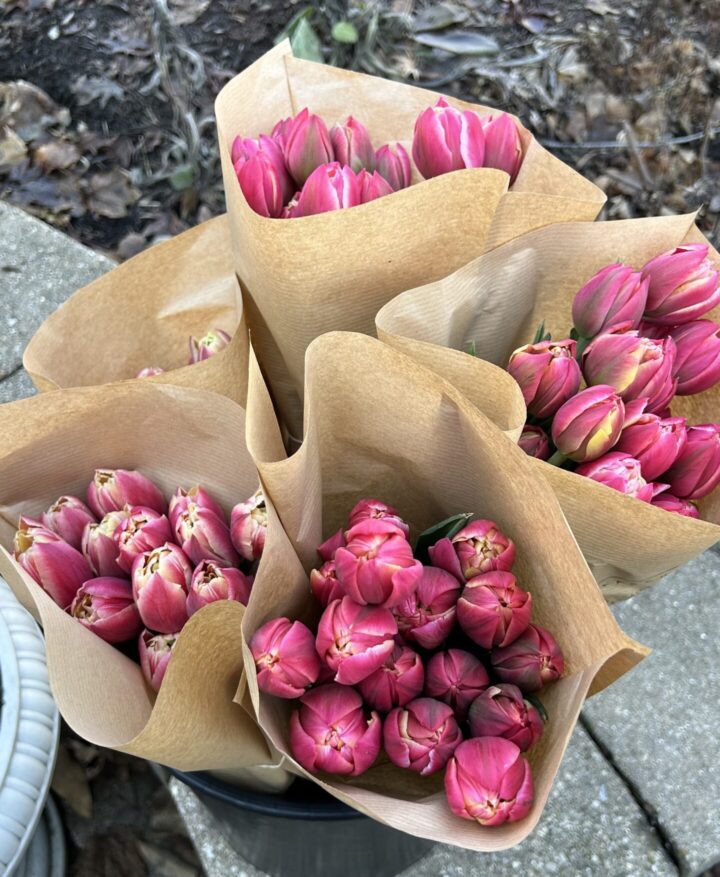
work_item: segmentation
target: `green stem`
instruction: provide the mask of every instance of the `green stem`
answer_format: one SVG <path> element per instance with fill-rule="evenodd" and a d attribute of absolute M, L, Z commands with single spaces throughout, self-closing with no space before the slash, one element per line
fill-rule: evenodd
<path fill-rule="evenodd" d="M 563 454 L 559 451 L 556 451 L 549 459 L 547 462 L 552 465 L 560 467 L 565 463 L 568 458 Z"/>
<path fill-rule="evenodd" d="M 580 336 L 577 340 L 576 353 L 576 360 L 580 363 L 584 352 L 593 339 Z"/>

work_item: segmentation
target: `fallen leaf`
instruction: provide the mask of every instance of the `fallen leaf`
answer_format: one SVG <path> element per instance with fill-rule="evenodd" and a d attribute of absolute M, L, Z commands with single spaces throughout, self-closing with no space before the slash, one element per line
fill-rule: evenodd
<path fill-rule="evenodd" d="M 295 56 L 303 59 L 322 63 L 323 59 L 322 48 L 321 42 L 312 26 L 308 21 L 306 17 L 301 17 L 290 38 L 292 49 Z"/>
<path fill-rule="evenodd" d="M 54 140 L 37 148 L 34 152 L 34 158 L 37 164 L 41 166 L 45 171 L 63 170 L 75 165 L 81 156 L 79 149 L 75 144 L 64 140 Z"/>
<path fill-rule="evenodd" d="M 92 817 L 93 806 L 92 795 L 85 772 L 78 762 L 73 759 L 65 745 L 62 742 L 58 750 L 56 763 L 52 781 L 52 790 L 61 798 L 79 815 L 87 819 Z"/>
<path fill-rule="evenodd" d="M 86 188 L 86 199 L 88 208 L 94 215 L 115 219 L 127 216 L 128 212 L 128 207 L 137 201 L 139 194 L 137 190 L 132 187 L 125 172 L 117 168 L 109 172 L 92 174 Z"/>
<path fill-rule="evenodd" d="M 173 20 L 176 25 L 184 25 L 194 23 L 206 10 L 210 4 L 210 0 L 170 0 L 169 4 L 169 9 Z"/>
<path fill-rule="evenodd" d="M 499 45 L 495 39 L 476 32 L 455 31 L 442 34 L 428 33 L 419 33 L 415 35 L 415 41 L 426 46 L 455 54 L 471 55 L 475 56 L 495 54 L 499 51 Z"/>
<path fill-rule="evenodd" d="M 11 128 L 4 127 L 0 129 L 0 168 L 7 167 L 18 164 L 25 159 L 27 152 L 26 145 L 22 138 Z"/>
<path fill-rule="evenodd" d="M 117 83 L 105 76 L 89 77 L 83 74 L 71 84 L 70 89 L 76 96 L 78 104 L 82 106 L 98 101 L 101 108 L 105 108 L 111 99 L 122 101 L 125 96 L 125 90 Z"/>
<path fill-rule="evenodd" d="M 440 30 L 452 25 L 464 24 L 468 17 L 468 10 L 452 3 L 440 3 L 425 8 L 416 15 L 413 24 L 413 28 L 417 32 Z"/>
<path fill-rule="evenodd" d="M 604 0 L 587 0 L 584 7 L 589 11 L 601 16 L 610 15 L 619 15 L 620 11 L 612 6 Z"/>
<path fill-rule="evenodd" d="M 6 125 L 14 130 L 26 143 L 36 139 L 49 127 L 56 125 L 67 126 L 70 121 L 70 115 L 68 110 L 57 105 L 42 89 L 22 80 L 0 83 L 0 125 Z"/>

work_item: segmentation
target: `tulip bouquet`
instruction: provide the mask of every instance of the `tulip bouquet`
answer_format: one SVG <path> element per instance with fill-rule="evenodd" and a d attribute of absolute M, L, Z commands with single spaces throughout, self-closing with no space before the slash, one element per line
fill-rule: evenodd
<path fill-rule="evenodd" d="M 231 340 L 231 335 L 221 329 L 217 328 L 208 332 L 200 338 L 190 336 L 188 344 L 189 348 L 188 365 L 193 365 L 205 361 L 226 348 Z M 136 374 L 136 378 L 154 377 L 165 372 L 164 368 L 156 366 L 146 366 Z"/>

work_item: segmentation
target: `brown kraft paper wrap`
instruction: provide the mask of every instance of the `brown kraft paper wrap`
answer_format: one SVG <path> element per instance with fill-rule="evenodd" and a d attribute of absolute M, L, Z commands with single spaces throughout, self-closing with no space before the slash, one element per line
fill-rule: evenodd
<path fill-rule="evenodd" d="M 619 260 L 639 269 L 650 258 L 685 242 L 705 240 L 693 223 L 694 215 L 595 223 L 571 223 L 538 230 L 482 256 L 442 280 L 403 293 L 381 310 L 376 320 L 378 335 L 383 341 L 424 362 L 477 402 L 477 382 L 482 380 L 485 392 L 500 406 L 508 373 L 499 369 L 491 376 L 487 365 L 466 355 L 462 372 L 456 366 L 473 341 L 477 356 L 503 367 L 514 349 L 531 341 L 541 320 L 555 339 L 567 338 L 572 323 L 571 306 L 575 293 L 601 267 Z M 611 602 L 633 596 L 720 540 L 720 488 L 699 502 L 701 520 L 675 515 L 539 460 L 531 461 L 552 484 L 568 521 L 607 599 Z M 673 414 L 686 417 L 691 425 L 720 421 L 720 386 L 694 396 L 675 398 L 671 404 Z M 711 247 L 710 258 L 720 267 L 720 256 Z M 720 319 L 720 308 L 708 315 Z"/>
<path fill-rule="evenodd" d="M 269 381 L 280 415 L 295 436 L 301 435 L 304 352 L 311 340 L 327 331 L 346 330 L 374 334 L 374 315 L 390 298 L 405 289 L 443 277 L 479 254 L 528 230 L 559 221 L 595 219 L 605 199 L 600 190 L 543 149 L 526 129 L 519 126 L 526 158 L 510 192 L 508 174 L 492 169 L 464 170 L 437 177 L 359 207 L 291 220 L 268 219 L 253 212 L 245 201 L 231 164 L 230 149 L 234 136 L 254 137 L 271 131 L 275 123 L 307 106 L 330 126 L 351 114 L 367 126 L 376 148 L 386 142 L 404 141 L 409 152 L 415 118 L 423 109 L 435 103 L 439 93 L 294 58 L 286 40 L 238 75 L 219 94 L 216 105 L 219 142 L 236 269 L 246 295 L 247 318 L 260 364 Z M 449 99 L 450 104 L 488 114 L 492 109 Z"/>
<path fill-rule="evenodd" d="M 168 498 L 177 487 L 200 483 L 228 510 L 257 489 L 257 473 L 244 443 L 245 415 L 243 408 L 218 394 L 152 383 L 131 382 L 120 385 L 64 390 L 0 406 L 0 571 L 21 601 L 36 615 L 44 630 L 51 687 L 61 713 L 69 725 L 86 740 L 183 770 L 240 768 L 270 761 L 267 744 L 252 717 L 233 700 L 243 667 L 240 628 L 245 608 L 235 601 L 214 602 L 192 616 L 179 637 L 158 696 L 145 685 L 140 666 L 67 615 L 9 556 L 19 513 L 37 516 L 62 493 L 83 496 L 96 467 L 138 469 L 155 481 Z M 262 562 L 256 581 L 263 579 Z"/>
<path fill-rule="evenodd" d="M 143 380 L 216 391 L 244 405 L 247 380 L 248 337 L 242 309 L 241 296 L 232 261 L 228 218 L 223 215 L 148 249 L 79 290 L 40 326 L 24 352 L 24 365 L 40 391 L 69 387 L 96 385 L 132 378 L 145 366 L 161 366 L 165 374 Z M 188 367 L 189 335 L 200 337 L 213 328 L 223 329 L 234 337 L 228 347 L 206 361 Z"/>
<path fill-rule="evenodd" d="M 453 816 L 446 804 L 441 775 L 425 779 L 394 767 L 381 757 L 372 769 L 349 782 L 329 775 L 311 777 L 336 797 L 377 820 L 410 834 L 481 851 L 499 850 L 518 844 L 538 822 L 585 696 L 608 685 L 642 659 L 646 651 L 618 628 L 575 542 L 551 489 L 518 448 L 446 381 L 374 339 L 350 333 L 331 333 L 313 342 L 307 352 L 304 443 L 296 454 L 286 460 L 271 435 L 272 408 L 257 365 L 251 359 L 248 402 L 248 446 L 258 465 L 267 497 L 284 524 L 242 624 L 245 644 L 259 626 L 278 615 L 314 621 L 319 613 L 309 588 L 308 571 L 318 563 L 315 546 L 344 523 L 353 504 L 363 497 L 376 497 L 395 505 L 411 526 L 411 539 L 432 523 L 463 510 L 495 519 L 518 546 L 516 570 L 520 582 L 533 593 L 534 619 L 552 629 L 565 653 L 565 677 L 541 692 L 550 717 L 541 741 L 529 753 L 535 780 L 536 801 L 529 817 L 515 824 L 489 829 Z M 292 760 L 286 731 L 292 703 L 259 693 L 252 658 L 246 645 L 246 682 L 262 728 L 298 774 L 309 776 Z M 263 447 L 261 436 L 272 439 Z"/>

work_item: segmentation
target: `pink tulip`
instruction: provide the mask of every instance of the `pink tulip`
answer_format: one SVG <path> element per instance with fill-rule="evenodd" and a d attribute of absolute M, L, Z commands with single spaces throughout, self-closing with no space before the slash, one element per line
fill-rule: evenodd
<path fill-rule="evenodd" d="M 197 507 L 211 510 L 216 516 L 225 522 L 225 513 L 221 505 L 200 485 L 196 485 L 188 490 L 179 487 L 169 501 L 168 516 L 173 531 L 181 514 L 194 511 Z"/>
<path fill-rule="evenodd" d="M 377 713 L 373 712 L 368 719 L 364 711 L 361 696 L 351 688 L 331 683 L 312 689 L 301 698 L 300 707 L 291 715 L 289 734 L 292 753 L 298 763 L 311 773 L 320 771 L 347 776 L 358 776 L 371 767 L 381 750 L 382 722 Z"/>
<path fill-rule="evenodd" d="M 710 320 L 697 320 L 672 329 L 669 333 L 675 343 L 676 351 L 673 376 L 678 379 L 676 395 L 693 395 L 709 389 L 720 382 L 720 325 Z"/>
<path fill-rule="evenodd" d="M 170 524 L 167 517 L 149 508 L 137 507 L 130 510 L 130 514 L 122 519 L 114 530 L 113 537 L 118 553 L 117 558 L 117 564 L 125 573 L 130 574 L 136 557 L 144 552 L 149 551 L 162 545 L 166 542 L 172 540 L 172 534 Z"/>
<path fill-rule="evenodd" d="M 272 130 L 270 137 L 277 142 L 284 154 L 288 135 L 294 124 L 294 117 L 288 117 L 277 122 Z"/>
<path fill-rule="evenodd" d="M 41 519 L 43 525 L 59 535 L 62 539 L 73 547 L 79 550 L 81 546 L 82 537 L 85 526 L 89 523 L 95 523 L 95 517 L 88 507 L 79 498 L 72 496 L 62 496 L 42 514 Z"/>
<path fill-rule="evenodd" d="M 451 756 L 463 739 L 462 733 L 454 716 L 452 708 L 443 702 L 427 697 L 420 697 L 404 706 L 393 709 L 386 717 L 383 726 L 383 741 L 384 749 L 391 762 L 397 766 L 411 770 L 423 776 L 429 776 L 443 769 Z"/>
<path fill-rule="evenodd" d="M 392 194 L 394 191 L 388 182 L 377 172 L 370 173 L 366 171 L 361 171 L 358 175 L 360 186 L 360 203 L 367 203 L 384 196 Z"/>
<path fill-rule="evenodd" d="M 234 506 L 231 513 L 230 533 L 232 544 L 242 558 L 251 562 L 260 559 L 264 548 L 268 522 L 267 511 L 262 490 L 258 489 L 252 497 Z"/>
<path fill-rule="evenodd" d="M 291 197 L 294 186 L 284 166 L 281 165 L 265 150 L 257 152 L 247 159 L 240 159 L 234 166 L 237 179 L 248 206 L 256 213 L 267 218 L 281 218 L 286 201 Z"/>
<path fill-rule="evenodd" d="M 326 562 L 334 560 L 335 552 L 339 547 L 345 547 L 346 541 L 345 531 L 341 528 L 335 533 L 321 544 L 317 549 L 318 554 L 323 561 Z"/>
<path fill-rule="evenodd" d="M 663 476 L 663 480 L 669 484 L 671 493 L 680 499 L 697 500 L 711 493 L 720 481 L 720 425 L 713 423 L 687 427 L 687 440 L 673 465 Z"/>
<path fill-rule="evenodd" d="M 24 571 L 40 585 L 62 609 L 69 607 L 82 583 L 92 577 L 92 572 L 86 560 L 80 552 L 62 540 L 60 536 L 32 519 L 20 516 L 19 526 L 14 538 L 14 557 Z"/>
<path fill-rule="evenodd" d="M 452 812 L 462 818 L 475 821 L 484 826 L 493 826 L 515 822 L 527 816 L 532 807 L 534 791 L 530 766 L 516 745 L 511 741 L 496 737 L 481 737 L 464 741 L 458 746 L 448 764 L 445 775 L 445 787 L 448 803 Z"/>
<path fill-rule="evenodd" d="M 211 560 L 223 566 L 237 566 L 241 560 L 233 545 L 229 529 L 223 517 L 218 517 L 215 512 L 207 508 L 203 508 L 191 503 L 185 511 L 179 513 L 176 517 L 174 532 L 176 541 L 194 564 L 198 564 L 203 560 Z"/>
<path fill-rule="evenodd" d="M 407 640 L 427 649 L 437 649 L 451 632 L 455 623 L 457 601 L 461 591 L 461 586 L 457 578 L 446 571 L 438 568 L 424 567 L 418 588 L 415 593 L 392 609 L 397 621 L 400 634 Z"/>
<path fill-rule="evenodd" d="M 133 594 L 145 626 L 152 630 L 167 634 L 180 632 L 188 617 L 186 608 L 187 592 L 193 569 L 184 552 L 175 544 L 169 542 L 161 546 L 138 556 L 135 560 L 132 569 Z"/>
<path fill-rule="evenodd" d="M 452 539 L 446 538 L 440 540 L 428 550 L 433 565 L 443 569 L 455 576 L 461 583 L 481 573 L 497 569 L 502 570 L 510 570 L 515 560 L 516 549 L 513 541 L 503 533 L 498 524 L 491 520 L 481 519 L 470 523 L 459 531 Z"/>
<path fill-rule="evenodd" d="M 589 339 L 604 333 L 637 329 L 640 324 L 647 300 L 649 280 L 622 263 L 616 263 L 602 268 L 580 289 L 573 300 L 572 315 L 574 326 L 581 337 Z"/>
<path fill-rule="evenodd" d="M 667 492 L 664 492 L 658 496 L 653 498 L 652 505 L 670 512 L 697 519 L 700 517 L 697 507 L 691 502 L 687 500 L 681 499 Z"/>
<path fill-rule="evenodd" d="M 409 186 L 411 182 L 411 169 L 410 160 L 407 152 L 400 143 L 395 143 L 394 150 L 388 145 L 384 145 L 375 152 L 375 169 L 389 184 L 394 191 L 398 191 Z"/>
<path fill-rule="evenodd" d="M 663 419 L 654 414 L 644 413 L 632 424 L 624 428 L 615 447 L 615 451 L 629 454 L 639 461 L 643 477 L 649 482 L 660 476 L 672 465 L 684 446 L 686 439 L 686 422 L 684 418 L 669 418 Z"/>
<path fill-rule="evenodd" d="M 640 462 L 627 453 L 612 451 L 590 462 L 583 463 L 575 470 L 577 474 L 591 479 L 620 492 L 649 503 L 653 495 L 653 486 L 643 479 Z"/>
<path fill-rule="evenodd" d="M 424 667 L 420 656 L 408 646 L 396 645 L 392 653 L 382 666 L 360 682 L 358 687 L 366 704 L 373 709 L 386 713 L 395 707 L 402 706 L 422 694 L 424 682 Z"/>
<path fill-rule="evenodd" d="M 412 147 L 412 154 L 415 164 L 422 175 L 426 179 L 464 168 L 475 168 L 484 166 L 485 152 L 485 138 L 480 117 L 473 111 L 458 111 L 441 98 L 434 107 L 429 107 L 420 114 L 415 123 Z"/>
<path fill-rule="evenodd" d="M 523 158 L 522 145 L 517 125 L 509 114 L 501 112 L 497 115 L 490 115 L 479 118 L 484 135 L 485 151 L 483 163 L 484 167 L 499 169 L 509 174 L 511 186 L 519 171 Z"/>
<path fill-rule="evenodd" d="M 137 471 L 118 469 L 97 469 L 88 488 L 88 504 L 99 520 L 109 512 L 121 510 L 126 506 L 137 506 L 148 507 L 162 514 L 166 511 L 167 505 L 162 494 L 152 481 Z"/>
<path fill-rule="evenodd" d="M 423 574 L 423 565 L 413 558 L 412 550 L 402 530 L 393 522 L 387 519 L 365 518 L 347 530 L 347 545 L 337 549 L 334 557 L 337 577 L 344 592 L 359 604 L 379 605 L 385 608 L 396 606 L 414 593 Z"/>
<path fill-rule="evenodd" d="M 383 665 L 394 649 L 394 637 L 397 633 L 397 625 L 391 611 L 380 607 L 359 605 L 347 596 L 329 604 L 321 616 L 318 626 L 316 641 L 317 652 L 330 669 L 335 672 L 335 681 L 345 685 L 357 684 Z"/>
<path fill-rule="evenodd" d="M 239 570 L 231 567 L 222 567 L 209 560 L 202 560 L 197 566 L 193 573 L 189 587 L 186 606 L 188 617 L 210 603 L 222 600 L 231 600 L 247 605 L 253 581 L 252 576 L 248 576 Z"/>
<path fill-rule="evenodd" d="M 559 678 L 564 670 L 564 660 L 561 649 L 550 632 L 536 624 L 530 624 L 523 634 L 506 647 L 495 649 L 491 652 L 491 662 L 494 673 L 503 682 L 515 685 L 526 693 L 540 690 L 545 685 Z"/>
<path fill-rule="evenodd" d="M 320 671 L 320 660 L 315 648 L 315 636 L 300 620 L 292 622 L 285 617 L 272 620 L 261 626 L 253 635 L 250 641 L 250 648 L 256 665 L 258 685 L 262 691 L 283 698 L 297 698 L 304 694 L 307 689 L 317 681 Z"/>
<path fill-rule="evenodd" d="M 350 115 L 344 125 L 335 124 L 329 131 L 329 135 L 334 155 L 334 160 L 341 164 L 350 166 L 356 173 L 364 169 L 372 173 L 375 169 L 375 152 L 367 128 Z"/>
<path fill-rule="evenodd" d="M 544 723 L 536 707 L 524 699 L 518 686 L 503 683 L 489 687 L 476 698 L 469 710 L 468 721 L 472 737 L 502 737 L 513 742 L 524 752 L 531 748 L 543 735 Z"/>
<path fill-rule="evenodd" d="M 319 116 L 310 113 L 308 109 L 304 107 L 281 133 L 278 129 L 279 139 L 284 140 L 283 147 L 287 167 L 298 186 L 302 187 L 314 171 L 321 166 L 335 161 L 335 156 L 329 132 L 324 122 Z"/>
<path fill-rule="evenodd" d="M 581 375 L 580 368 L 575 358 L 576 352 L 576 342 L 569 339 L 561 341 L 547 341 L 526 345 L 514 351 L 507 366 L 507 370 L 520 386 L 529 414 L 540 419 L 551 417 L 561 406 L 577 392 L 580 385 Z"/>
<path fill-rule="evenodd" d="M 647 410 L 654 413 L 665 408 L 674 395 L 677 383 L 672 376 L 675 357 L 675 345 L 672 338 L 657 340 L 640 337 L 636 330 L 623 333 L 599 335 L 589 346 L 583 355 L 582 364 L 584 377 L 589 385 L 611 385 L 623 400 L 648 399 Z"/>
<path fill-rule="evenodd" d="M 490 683 L 487 671 L 478 658 L 466 651 L 458 649 L 450 649 L 444 652 L 436 652 L 427 663 L 425 673 L 425 694 L 440 700 L 451 706 L 458 720 L 464 721 L 471 703 Z"/>
<path fill-rule="evenodd" d="M 551 455 L 550 443 L 546 432 L 542 427 L 526 424 L 518 442 L 519 447 L 527 454 L 532 457 L 543 460 L 548 460 Z"/>
<path fill-rule="evenodd" d="M 142 672 L 149 685 L 156 691 L 160 690 L 170 659 L 178 637 L 180 633 L 164 634 L 154 634 L 150 631 L 143 630 L 139 638 L 139 655 Z"/>
<path fill-rule="evenodd" d="M 362 203 L 362 178 L 355 174 L 351 168 L 334 162 L 322 165 L 312 172 L 302 189 L 296 206 L 293 212 L 294 217 L 308 216 L 356 206 Z"/>
<path fill-rule="evenodd" d="M 111 577 L 100 577 L 87 580 L 79 588 L 70 608 L 70 614 L 94 633 L 110 644 L 125 642 L 136 637 L 143 627 L 137 607 L 134 602 L 130 580 Z"/>
<path fill-rule="evenodd" d="M 345 596 L 344 592 L 337 578 L 334 560 L 326 561 L 319 569 L 312 570 L 310 574 L 310 584 L 313 594 L 323 607 L 327 607 L 328 604 Z"/>
<path fill-rule="evenodd" d="M 136 378 L 140 379 L 149 377 L 153 377 L 164 373 L 165 370 L 163 368 L 155 366 L 150 366 L 142 368 L 136 375 Z"/>
<path fill-rule="evenodd" d="M 393 523 L 404 532 L 407 538 L 409 535 L 409 526 L 399 515 L 396 509 L 379 500 L 371 499 L 363 499 L 358 502 L 350 512 L 348 525 L 350 529 L 362 521 L 368 519 L 383 519 Z M 343 538 L 343 545 L 346 543 Z M 337 544 L 336 548 L 341 546 Z"/>
<path fill-rule="evenodd" d="M 496 570 L 482 573 L 468 581 L 457 603 L 457 618 L 462 629 L 472 640 L 483 648 L 502 647 L 508 645 L 527 629 L 530 622 L 532 607 L 532 599 L 530 594 L 519 587 L 513 574 L 506 571 Z"/>
<path fill-rule="evenodd" d="M 276 178 L 280 181 L 282 200 L 286 201 L 290 198 L 295 188 L 287 169 L 281 144 L 275 138 L 262 135 L 257 139 L 236 137 L 231 147 L 231 159 L 237 175 L 242 166 L 260 153 L 263 153 L 263 160 L 267 159 L 274 167 Z"/>
<path fill-rule="evenodd" d="M 128 506 L 121 510 L 108 512 L 99 523 L 91 523 L 87 524 L 82 536 L 81 545 L 82 552 L 97 576 L 125 578 L 129 570 L 120 564 L 119 555 L 120 551 L 117 539 L 117 532 L 130 515 L 131 510 Z"/>
<path fill-rule="evenodd" d="M 193 336 L 189 337 L 189 355 L 188 364 L 192 365 L 207 360 L 227 347 L 231 340 L 231 336 L 226 332 L 218 328 L 209 331 L 203 336 L 198 339 Z"/>
<path fill-rule="evenodd" d="M 552 439 L 560 453 L 577 462 L 581 462 L 593 460 L 603 455 L 615 445 L 620 436 L 625 418 L 625 408 L 622 400 L 611 386 L 600 385 L 585 389 L 566 402 L 556 413 L 552 426 Z"/>
<path fill-rule="evenodd" d="M 698 318 L 713 309 L 720 301 L 720 289 L 718 285 L 718 272 L 707 257 L 708 245 L 698 243 L 682 245 L 650 260 L 642 269 L 643 276 L 649 280 L 649 288 L 645 319 L 649 322 L 669 327 L 687 323 Z"/>

